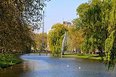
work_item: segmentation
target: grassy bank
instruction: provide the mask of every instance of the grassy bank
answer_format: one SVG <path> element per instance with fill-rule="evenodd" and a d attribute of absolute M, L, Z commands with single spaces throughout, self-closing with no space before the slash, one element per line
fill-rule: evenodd
<path fill-rule="evenodd" d="M 22 61 L 19 57 L 18 55 L 14 54 L 0 54 L 0 68 L 4 68 L 17 64 L 22 62 Z"/>
<path fill-rule="evenodd" d="M 100 58 L 97 54 L 66 54 L 62 56 L 65 57 L 76 58 L 87 59 L 100 60 L 101 60 L 101 56 Z"/>

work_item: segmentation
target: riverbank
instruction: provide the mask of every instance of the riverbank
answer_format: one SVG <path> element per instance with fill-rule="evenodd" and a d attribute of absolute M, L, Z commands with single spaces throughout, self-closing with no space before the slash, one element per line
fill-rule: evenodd
<path fill-rule="evenodd" d="M 63 56 L 63 57 L 74 58 L 89 59 L 96 60 L 102 60 L 100 56 L 99 58 L 99 55 L 95 54 L 66 54 L 64 55 Z"/>
<path fill-rule="evenodd" d="M 67 58 L 76 58 L 85 59 L 98 60 L 102 60 L 102 58 L 97 54 L 67 54 L 69 53 L 62 55 L 62 57 Z M 39 53 L 34 53 L 32 54 L 37 54 L 42 55 Z M 57 57 L 59 56 L 54 56 L 51 54 L 52 57 Z M 41 53 L 47 55 L 49 54 Z M 104 60 L 105 60 L 105 59 L 104 58 Z"/>
<path fill-rule="evenodd" d="M 18 54 L 0 54 L 0 69 L 8 67 L 22 62 L 22 60 L 20 59 Z"/>

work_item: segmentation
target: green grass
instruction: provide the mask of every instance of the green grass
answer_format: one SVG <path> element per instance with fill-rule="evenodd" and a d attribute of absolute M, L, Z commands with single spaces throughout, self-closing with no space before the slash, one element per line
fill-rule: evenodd
<path fill-rule="evenodd" d="M 65 57 L 76 58 L 87 59 L 100 60 L 101 60 L 101 56 L 100 58 L 97 54 L 66 54 L 62 56 Z"/>
<path fill-rule="evenodd" d="M 23 61 L 17 56 L 19 55 L 13 54 L 0 54 L 0 68 L 5 68 L 19 63 Z"/>

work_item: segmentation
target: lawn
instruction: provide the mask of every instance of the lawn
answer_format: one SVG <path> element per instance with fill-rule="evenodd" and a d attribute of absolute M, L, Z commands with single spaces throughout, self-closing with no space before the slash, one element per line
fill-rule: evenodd
<path fill-rule="evenodd" d="M 23 61 L 15 54 L 0 54 L 0 68 L 5 68 L 19 63 Z"/>
<path fill-rule="evenodd" d="M 95 54 L 66 54 L 62 56 L 64 57 L 77 58 L 86 59 L 90 59 L 101 60 L 101 56 L 100 58 L 99 55 Z"/>

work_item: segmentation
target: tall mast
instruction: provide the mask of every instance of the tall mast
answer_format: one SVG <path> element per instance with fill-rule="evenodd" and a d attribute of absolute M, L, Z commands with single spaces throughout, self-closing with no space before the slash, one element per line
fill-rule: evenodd
<path fill-rule="evenodd" d="M 43 16 L 42 27 L 42 50 L 44 50 L 44 40 L 45 42 L 44 35 L 44 9 L 43 12 Z"/>

